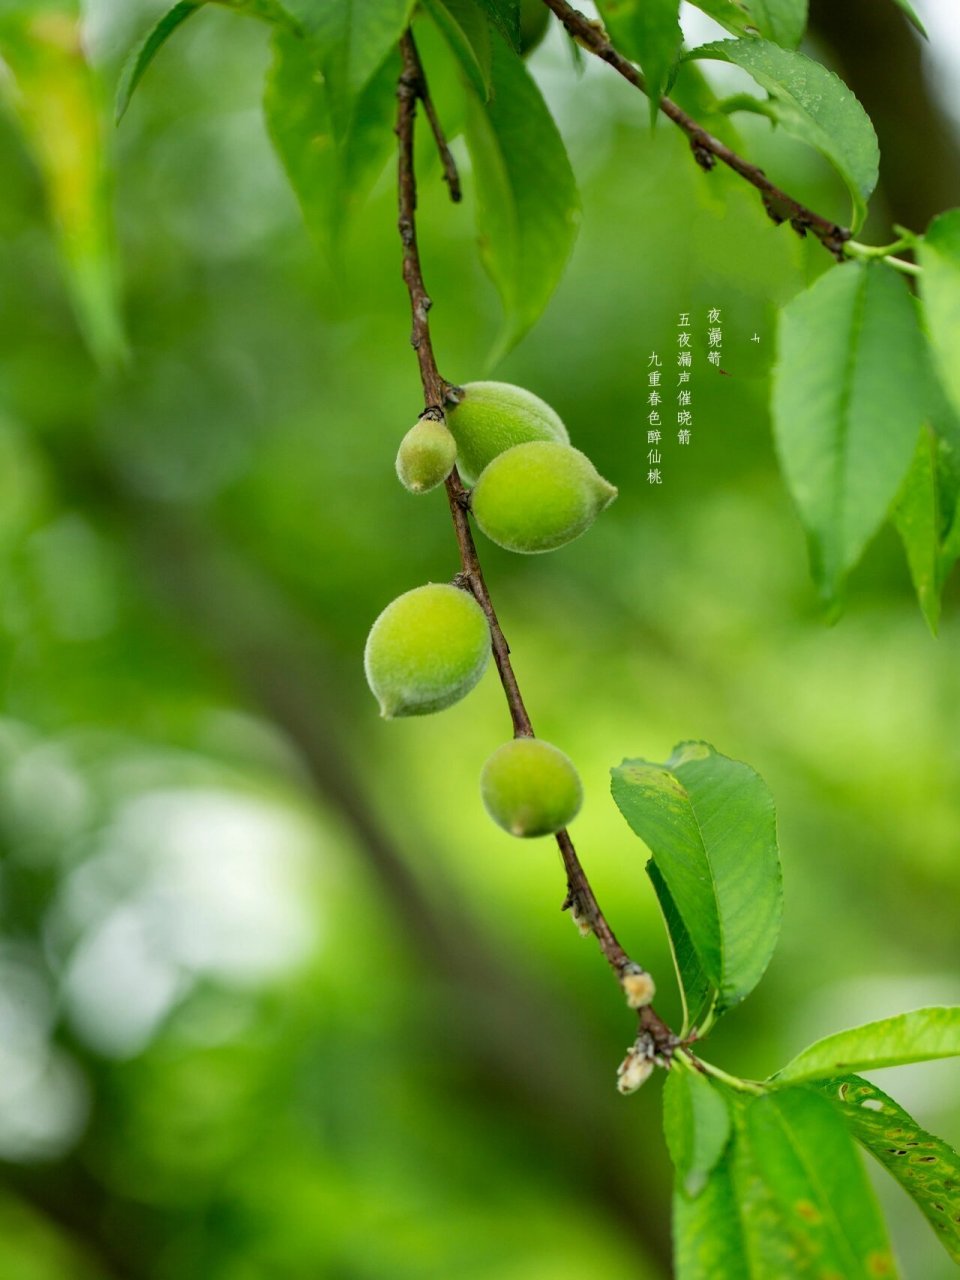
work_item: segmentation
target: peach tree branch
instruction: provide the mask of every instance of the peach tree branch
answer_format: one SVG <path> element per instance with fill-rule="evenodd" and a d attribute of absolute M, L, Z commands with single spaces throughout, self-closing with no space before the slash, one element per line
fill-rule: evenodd
<path fill-rule="evenodd" d="M 699 165 L 709 172 L 719 160 L 759 191 L 767 214 L 777 225 L 787 220 L 798 234 L 812 233 L 839 262 L 845 260 L 844 245 L 851 237 L 851 231 L 821 216 L 772 183 L 762 169 L 746 160 L 705 129 L 676 103 L 664 95 L 659 102 L 659 110 L 687 135 L 694 157 Z M 601 24 L 588 18 L 565 0 L 543 0 L 577 43 L 608 64 L 633 86 L 646 94 L 647 90 L 643 75 L 634 64 L 615 48 Z"/>
<path fill-rule="evenodd" d="M 425 404 L 424 414 L 438 421 L 445 421 L 445 404 L 457 402 L 458 389 L 441 376 L 433 350 L 429 320 L 431 302 L 424 283 L 416 226 L 417 189 L 414 162 L 414 143 L 417 100 L 422 102 L 429 120 L 435 118 L 426 80 L 412 34 L 408 29 L 401 39 L 402 69 L 397 88 L 398 188 L 398 225 L 402 246 L 402 272 L 410 300 L 412 320 L 411 344 L 417 355 Z M 679 1040 L 649 1004 L 654 985 L 642 966 L 631 959 L 607 922 L 567 830 L 562 830 L 555 835 L 567 877 L 567 894 L 562 908 L 569 909 L 583 931 L 593 933 L 621 985 L 629 1005 L 637 1009 L 641 1034 L 651 1053 L 667 1063 Z M 455 466 L 445 485 L 460 556 L 459 584 L 470 590 L 482 608 L 490 626 L 492 649 L 516 737 L 534 737 L 534 731 L 510 659 L 510 650 L 486 586 L 469 521 L 469 495 Z"/>

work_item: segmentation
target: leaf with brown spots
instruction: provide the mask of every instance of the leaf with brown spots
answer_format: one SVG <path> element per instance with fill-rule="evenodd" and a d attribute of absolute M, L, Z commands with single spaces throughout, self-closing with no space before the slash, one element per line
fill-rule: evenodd
<path fill-rule="evenodd" d="M 960 1263 L 960 1155 L 946 1143 L 923 1129 L 893 1100 L 871 1083 L 857 1076 L 846 1076 L 818 1083 L 816 1087 L 840 1112 L 850 1132 L 892 1175 L 914 1200 L 931 1224 L 944 1247 L 955 1262 Z"/>
<path fill-rule="evenodd" d="M 804 1085 L 740 1102 L 735 1143 L 735 1178 L 753 1274 L 759 1277 L 790 1276 L 792 1280 L 881 1280 L 894 1280 L 898 1273 L 878 1206 L 853 1143 L 840 1117 L 817 1092 Z"/>

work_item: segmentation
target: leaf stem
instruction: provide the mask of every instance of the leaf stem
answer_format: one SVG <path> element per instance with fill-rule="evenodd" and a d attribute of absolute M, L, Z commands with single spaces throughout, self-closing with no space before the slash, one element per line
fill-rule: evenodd
<path fill-rule="evenodd" d="M 873 246 L 850 240 L 845 243 L 844 251 L 847 256 L 859 260 L 880 260 L 893 269 L 910 276 L 922 276 L 922 268 L 918 265 L 907 261 L 894 255 L 897 250 L 912 248 L 910 240 L 903 238 L 887 246 Z"/>
<path fill-rule="evenodd" d="M 659 100 L 659 110 L 688 136 L 695 160 L 704 170 L 710 171 L 718 160 L 730 168 L 759 191 L 766 211 L 776 224 L 787 221 L 799 235 L 813 234 L 838 261 L 844 261 L 844 244 L 851 238 L 850 230 L 824 218 L 773 184 L 759 167 L 750 163 L 706 130 L 669 98 L 664 96 Z M 601 23 L 589 19 L 565 0 L 543 0 L 577 43 L 608 64 L 632 85 L 647 94 L 646 82 L 638 68 L 615 48 Z"/>
<path fill-rule="evenodd" d="M 716 1022 L 716 1011 L 719 995 L 715 995 L 707 1013 L 700 1024 L 695 1029 L 697 1039 L 701 1039 L 705 1038 Z"/>
<path fill-rule="evenodd" d="M 431 302 L 424 283 L 416 229 L 417 188 L 414 161 L 414 141 L 417 100 L 422 102 L 429 120 L 432 110 L 427 83 L 412 34 L 408 29 L 400 40 L 402 69 L 397 88 L 398 188 L 398 224 L 402 245 L 402 274 L 410 299 L 412 318 L 411 344 L 417 355 L 427 412 L 436 420 L 445 421 L 445 405 L 457 402 L 457 388 L 440 375 L 433 349 L 428 316 Z M 531 737 L 535 734 L 510 661 L 510 651 L 485 582 L 468 518 L 468 493 L 455 466 L 445 486 L 460 557 L 459 584 L 473 593 L 489 622 L 494 657 L 510 713 L 515 737 Z M 571 909 L 577 922 L 586 925 L 596 938 L 603 954 L 620 981 L 643 971 L 623 949 L 603 913 L 567 830 L 562 830 L 555 835 L 567 878 L 567 893 L 562 909 Z M 679 1040 L 649 1004 L 637 1010 L 640 1032 L 648 1034 L 660 1059 L 668 1061 Z"/>
<path fill-rule="evenodd" d="M 844 246 L 845 253 L 850 256 L 861 258 L 882 258 L 903 250 L 909 250 L 913 243 L 904 236 L 888 245 L 882 246 L 872 246 L 850 239 Z"/>
<path fill-rule="evenodd" d="M 690 1055 L 695 1065 L 706 1074 L 715 1078 L 736 1091 L 756 1095 L 763 1095 L 767 1090 L 761 1083 L 747 1080 L 731 1075 L 713 1064 L 694 1056 Z"/>

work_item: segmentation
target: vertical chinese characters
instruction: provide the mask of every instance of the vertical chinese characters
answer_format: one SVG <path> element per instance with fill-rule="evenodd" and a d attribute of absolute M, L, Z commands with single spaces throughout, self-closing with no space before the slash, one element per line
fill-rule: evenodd
<path fill-rule="evenodd" d="M 660 409 L 662 402 L 661 380 L 662 376 L 662 363 L 657 352 L 652 351 L 648 361 L 648 384 L 647 401 L 648 411 L 647 415 L 648 473 L 647 480 L 649 484 L 662 484 L 661 464 L 662 460 L 660 449 L 662 423 Z"/>
<path fill-rule="evenodd" d="M 690 313 L 680 312 L 677 329 L 677 364 L 678 370 L 676 395 L 677 411 L 676 415 L 677 437 L 678 445 L 689 445 L 691 441 L 691 431 L 693 419 L 691 377 L 692 373 L 692 358 Z"/>

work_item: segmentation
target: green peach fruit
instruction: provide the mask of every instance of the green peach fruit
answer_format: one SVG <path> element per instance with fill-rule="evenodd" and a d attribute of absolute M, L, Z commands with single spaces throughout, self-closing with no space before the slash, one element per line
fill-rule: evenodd
<path fill-rule="evenodd" d="M 396 462 L 397 475 L 404 487 L 414 493 L 425 493 L 441 485 L 450 474 L 456 461 L 457 449 L 456 441 L 444 422 L 425 417 L 419 420 L 405 435 L 399 447 Z"/>
<path fill-rule="evenodd" d="M 498 456 L 485 469 L 471 495 L 471 507 L 478 526 L 493 541 L 504 548 L 520 553 L 537 553 L 553 550 L 580 536 L 617 496 L 618 490 L 601 477 L 585 454 L 567 445 L 545 441 L 536 441 L 514 446 Z"/>
<path fill-rule="evenodd" d="M 472 594 L 448 584 L 430 583 L 402 594 L 386 607 L 373 624 L 366 643 L 364 662 L 368 684 L 379 701 L 384 718 L 427 714 L 444 709 L 465 696 L 479 682 L 489 659 L 492 644 L 488 621 Z"/>
<path fill-rule="evenodd" d="M 460 402 L 448 410 L 447 421 L 458 447 L 458 468 L 466 483 L 472 484 L 494 458 L 513 446 L 532 440 L 549 440 L 569 444 L 569 436 L 561 419 L 546 402 L 523 388 L 504 383 L 491 381 L 477 381 L 464 385 Z"/>
<path fill-rule="evenodd" d="M 579 811 L 582 801 L 582 785 L 575 766 L 561 750 L 541 739 L 520 737 L 508 742 L 496 750 L 486 762 L 481 773 L 481 794 L 486 809 L 495 822 L 510 834 L 525 838 L 552 834 L 567 826 Z"/>

